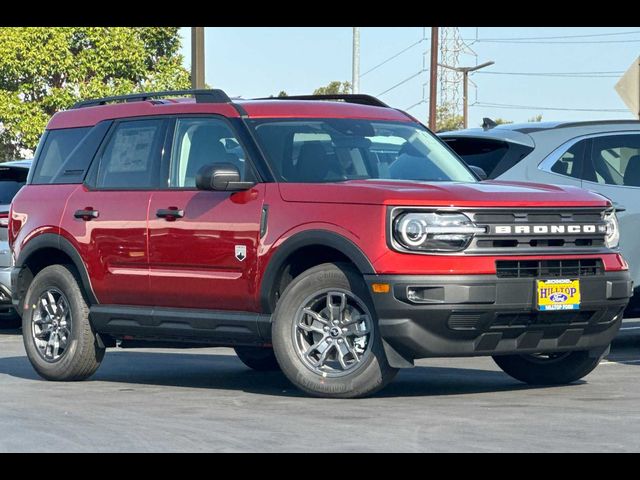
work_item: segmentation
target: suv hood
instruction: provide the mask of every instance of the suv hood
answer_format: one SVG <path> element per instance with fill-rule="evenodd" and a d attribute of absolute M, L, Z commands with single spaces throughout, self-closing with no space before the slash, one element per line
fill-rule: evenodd
<path fill-rule="evenodd" d="M 280 183 L 279 188 L 283 200 L 291 202 L 349 204 L 438 206 L 513 207 L 606 207 L 611 205 L 605 197 L 576 187 L 519 182 L 487 181 L 475 183 L 404 181 L 382 180 L 353 180 L 339 183 Z"/>

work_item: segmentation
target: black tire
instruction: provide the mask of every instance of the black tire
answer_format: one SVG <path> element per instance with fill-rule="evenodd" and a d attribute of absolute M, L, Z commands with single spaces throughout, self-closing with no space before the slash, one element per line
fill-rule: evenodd
<path fill-rule="evenodd" d="M 12 308 L 8 310 L 0 313 L 0 329 L 16 329 L 21 327 L 22 323 L 22 319 L 14 309 Z"/>
<path fill-rule="evenodd" d="M 312 396 L 335 398 L 355 398 L 369 395 L 383 388 L 395 377 L 397 370 L 389 366 L 383 347 L 373 306 L 365 284 L 360 274 L 348 264 L 334 263 L 327 263 L 309 269 L 294 279 L 285 290 L 277 305 L 272 328 L 272 340 L 275 354 L 283 372 L 294 385 Z M 297 314 L 304 302 L 316 293 L 329 289 L 339 289 L 355 296 L 366 306 L 370 314 L 374 340 L 367 347 L 369 351 L 367 358 L 350 372 L 346 371 L 342 377 L 323 376 L 314 371 L 305 364 L 297 350 L 295 336 L 293 332 Z"/>
<path fill-rule="evenodd" d="M 66 265 L 53 265 L 45 268 L 37 274 L 28 288 L 25 298 L 25 304 L 31 306 L 23 311 L 23 339 L 28 358 L 38 374 L 45 379 L 55 381 L 79 381 L 90 377 L 98 368 L 105 354 L 105 349 L 99 346 L 89 320 L 89 308 L 82 291 L 74 268 Z M 71 317 L 71 331 L 66 348 L 60 357 L 53 361 L 46 361 L 39 351 L 32 334 L 32 321 L 36 311 L 35 306 L 43 293 L 53 288 L 62 293 L 66 296 Z"/>
<path fill-rule="evenodd" d="M 260 347 L 255 347 L 239 346 L 234 348 L 239 359 L 248 367 L 257 371 L 278 371 L 280 368 L 272 348 Z"/>
<path fill-rule="evenodd" d="M 506 373 L 516 379 L 532 385 L 556 385 L 572 383 L 584 377 L 596 368 L 602 357 L 591 357 L 588 351 L 577 351 L 561 355 L 556 358 L 538 358 L 532 355 L 509 355 L 492 357 L 497 365 Z"/>

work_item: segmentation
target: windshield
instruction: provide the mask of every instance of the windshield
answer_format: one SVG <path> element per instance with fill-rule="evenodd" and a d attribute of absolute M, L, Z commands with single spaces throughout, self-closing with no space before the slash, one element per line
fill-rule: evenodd
<path fill-rule="evenodd" d="M 462 161 L 453 154 L 429 131 L 417 124 L 402 122 L 389 122 L 354 119 L 312 119 L 308 120 L 257 120 L 252 122 L 258 140 L 279 180 L 283 182 L 299 182 L 303 183 L 332 182 L 359 179 L 374 179 L 476 182 L 476 178 L 467 168 Z"/>

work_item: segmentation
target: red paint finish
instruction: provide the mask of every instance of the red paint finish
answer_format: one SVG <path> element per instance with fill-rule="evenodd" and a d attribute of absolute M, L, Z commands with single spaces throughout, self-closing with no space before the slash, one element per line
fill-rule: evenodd
<path fill-rule="evenodd" d="M 65 207 L 65 199 L 79 186 L 75 185 L 34 185 L 20 190 L 12 202 L 11 215 L 9 226 L 8 237 L 14 260 L 16 259 L 26 244 L 38 236 L 45 233 L 60 234 L 59 224 Z"/>
<path fill-rule="evenodd" d="M 218 114 L 235 119 L 241 115 L 232 105 L 224 103 L 196 103 L 191 99 L 185 101 L 162 103 L 154 103 L 150 101 L 114 104 L 76 109 L 56 113 L 49 122 L 47 129 L 57 129 L 86 126 L 91 126 L 103 120 L 144 116 L 186 114 Z M 338 102 L 298 101 L 289 101 L 274 100 L 270 101 L 236 101 L 248 114 L 249 118 L 321 118 L 325 117 L 342 118 L 355 118 L 375 120 L 400 121 L 409 122 L 413 120 L 403 113 L 393 109 Z"/>
<path fill-rule="evenodd" d="M 235 118 L 239 116 L 237 110 L 229 104 L 220 104 L 214 103 L 208 104 L 189 102 L 180 102 L 159 104 L 147 101 L 139 102 L 125 103 L 83 108 L 59 112 L 54 115 L 47 126 L 47 130 L 87 126 L 92 126 L 104 120 L 145 116 L 184 114 L 219 114 L 228 117 Z"/>
<path fill-rule="evenodd" d="M 61 223 L 61 234 L 75 246 L 85 262 L 94 292 L 101 304 L 148 305 L 149 287 L 147 228 L 147 214 L 151 191 L 92 191 L 80 185 L 68 199 Z M 91 207 L 99 212 L 98 217 L 87 221 L 75 218 L 74 212 Z"/>
<path fill-rule="evenodd" d="M 364 204 L 387 205 L 479 207 L 605 207 L 610 205 L 609 200 L 602 196 L 576 187 L 515 182 L 511 183 L 491 181 L 476 183 L 435 182 L 430 183 L 386 180 L 356 180 L 339 183 L 309 184 L 283 183 L 279 185 L 283 200 L 292 202 L 313 203 L 322 202 L 338 204 Z"/>
<path fill-rule="evenodd" d="M 235 193 L 189 190 L 153 191 L 149 210 L 150 292 L 148 302 L 156 306 L 239 310 L 249 311 L 255 309 L 257 266 L 257 250 L 261 212 L 266 184 L 261 184 L 248 191 Z M 171 221 L 156 217 L 157 210 L 172 207 L 184 211 L 184 217 Z M 247 250 L 243 260 L 236 259 L 235 247 L 243 247 Z"/>
<path fill-rule="evenodd" d="M 261 101 L 238 101 L 237 103 L 242 106 L 250 118 L 258 119 L 263 118 L 347 118 L 411 122 L 411 118 L 398 110 L 373 106 L 342 102 L 322 101 L 287 100 L 263 100 Z"/>

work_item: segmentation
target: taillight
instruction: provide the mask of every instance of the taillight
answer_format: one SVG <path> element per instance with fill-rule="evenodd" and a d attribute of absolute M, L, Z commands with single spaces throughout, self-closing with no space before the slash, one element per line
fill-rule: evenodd
<path fill-rule="evenodd" d="M 7 212 L 5 213 L 0 213 L 0 228 L 8 228 L 9 222 L 9 213 Z"/>

